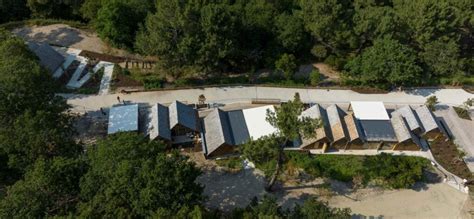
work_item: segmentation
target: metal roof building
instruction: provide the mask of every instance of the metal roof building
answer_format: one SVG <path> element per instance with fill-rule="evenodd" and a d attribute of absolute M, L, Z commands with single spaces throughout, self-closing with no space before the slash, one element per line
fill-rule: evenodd
<path fill-rule="evenodd" d="M 381 102 L 376 102 L 352 101 L 349 108 L 353 110 L 354 116 L 358 121 L 364 134 L 364 140 L 371 142 L 378 142 L 382 141 L 389 142 L 396 142 L 397 140 L 387 112 L 383 103 Z"/>
<path fill-rule="evenodd" d="M 344 122 L 346 126 L 348 132 L 348 136 L 349 142 L 356 142 L 361 143 L 363 142 L 362 135 L 362 131 L 361 131 L 359 126 L 358 123 L 354 117 L 352 113 L 347 115 L 344 118 Z"/>
<path fill-rule="evenodd" d="M 439 128 L 438 124 L 435 119 L 431 112 L 428 108 L 427 106 L 421 106 L 415 110 L 418 116 L 423 127 L 423 129 L 425 133 Z"/>
<path fill-rule="evenodd" d="M 250 138 L 250 136 L 246 122 L 244 115 L 242 110 L 235 110 L 237 111 L 232 111 L 226 112 L 229 123 L 230 129 L 232 136 L 234 145 L 238 145 L 246 143 Z"/>
<path fill-rule="evenodd" d="M 65 61 L 65 57 L 64 57 L 49 45 L 45 43 L 42 43 L 28 42 L 28 46 L 35 54 L 39 59 L 42 66 L 49 70 L 52 75 L 57 69 L 61 67 L 62 63 Z"/>
<path fill-rule="evenodd" d="M 171 135 L 171 133 L 169 121 L 169 108 L 158 103 L 152 107 L 151 112 L 150 136 L 150 139 L 153 140 L 159 138 L 165 140 L 171 141 L 172 140 Z"/>
<path fill-rule="evenodd" d="M 138 126 L 138 107 L 137 103 L 132 105 L 127 105 L 112 107 L 109 112 L 108 130 L 108 134 L 113 134 L 119 132 L 123 132 L 138 131 L 139 127 Z"/>
<path fill-rule="evenodd" d="M 408 124 L 410 130 L 416 133 L 420 133 L 421 131 L 421 127 L 420 125 L 417 117 L 410 106 L 406 106 L 401 108 L 400 108 L 393 112 L 391 113 L 392 117 L 397 116 L 401 116 L 405 119 Z"/>
<path fill-rule="evenodd" d="M 215 109 L 203 119 L 203 131 L 202 135 L 203 139 L 203 148 L 204 154 L 208 157 L 218 156 L 227 153 L 231 153 L 236 145 L 244 144 L 252 138 L 256 140 L 264 136 L 276 133 L 277 129 L 270 125 L 266 120 L 266 116 L 267 110 L 274 111 L 274 106 L 264 106 L 255 108 L 225 112 L 219 109 Z"/>
<path fill-rule="evenodd" d="M 170 129 L 174 129 L 175 127 L 179 125 L 181 126 L 189 129 L 196 132 L 200 132 L 199 118 L 197 110 L 196 110 L 190 106 L 187 105 L 178 101 L 174 101 L 168 108 L 169 108 L 169 117 Z"/>
<path fill-rule="evenodd" d="M 329 123 L 327 117 L 325 110 L 318 104 L 316 104 L 302 112 L 300 118 L 303 117 L 308 117 L 312 119 L 320 119 L 322 127 L 316 128 L 315 132 L 317 136 L 313 137 L 307 137 L 303 136 L 301 140 L 302 141 L 300 147 L 301 148 L 305 148 L 312 147 L 316 146 L 315 143 L 322 142 L 329 143 L 330 141 L 330 134 L 328 130 Z"/>
<path fill-rule="evenodd" d="M 327 114 L 329 123 L 331 129 L 333 144 L 337 144 L 339 143 L 344 144 L 346 140 L 347 142 L 346 136 L 341 119 L 341 111 L 340 111 L 338 106 L 333 104 L 326 109 Z"/>
<path fill-rule="evenodd" d="M 416 150 L 421 148 L 421 144 L 419 138 L 410 131 L 408 124 L 404 118 L 400 115 L 396 115 L 391 118 L 391 122 L 395 132 L 399 144 L 395 145 L 392 149 L 406 149 L 411 147 L 411 148 Z"/>
<path fill-rule="evenodd" d="M 205 143 L 204 152 L 206 156 L 209 156 L 219 155 L 223 153 L 232 151 L 233 139 L 232 134 L 230 129 L 230 125 L 226 113 L 219 109 L 214 109 L 211 113 L 204 118 L 204 145 Z"/>

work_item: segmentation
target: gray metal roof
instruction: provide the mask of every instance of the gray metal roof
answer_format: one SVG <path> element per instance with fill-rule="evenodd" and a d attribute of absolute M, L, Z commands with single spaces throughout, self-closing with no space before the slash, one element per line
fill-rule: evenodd
<path fill-rule="evenodd" d="M 216 108 L 209 114 L 204 118 L 204 123 L 205 133 L 204 133 L 207 150 L 207 155 L 208 155 L 215 151 L 220 147 L 224 145 L 232 145 L 233 143 L 232 137 L 229 124 L 226 113 Z"/>
<path fill-rule="evenodd" d="M 395 134 L 394 130 L 391 124 L 390 120 L 359 120 L 359 124 L 361 125 L 362 131 L 363 131 L 365 140 L 369 141 L 378 142 L 382 141 L 391 142 L 396 142 L 398 141 Z"/>
<path fill-rule="evenodd" d="M 157 103 L 152 108 L 152 113 L 150 137 L 153 140 L 159 137 L 166 140 L 171 140 L 171 132 L 169 124 L 169 111 L 167 107 Z"/>
<path fill-rule="evenodd" d="M 391 118 L 392 128 L 393 126 L 393 128 L 399 143 L 406 142 L 404 141 L 412 140 L 415 144 L 420 145 L 420 141 L 419 140 L 409 129 L 409 127 L 406 121 L 406 119 L 400 115 L 396 115 Z"/>
<path fill-rule="evenodd" d="M 435 118 L 432 113 L 428 108 L 427 106 L 423 105 L 415 110 L 417 114 L 422 126 L 425 133 L 436 129 L 439 129 L 438 123 L 437 123 Z"/>
<path fill-rule="evenodd" d="M 250 138 L 249 132 L 246 123 L 244 115 L 242 111 L 243 110 L 235 110 L 237 111 L 232 111 L 226 112 L 229 123 L 230 129 L 232 135 L 233 143 L 234 145 L 238 145 L 246 143 Z"/>
<path fill-rule="evenodd" d="M 178 101 L 174 101 L 169 107 L 169 113 L 170 129 L 172 129 L 178 124 L 197 132 L 200 132 L 199 121 L 199 117 L 197 112 L 198 111 L 193 108 L 192 107 Z"/>
<path fill-rule="evenodd" d="M 112 107 L 109 112 L 108 130 L 108 134 L 113 134 L 119 132 L 138 131 L 138 107 L 137 103 L 132 105 L 127 105 Z"/>
<path fill-rule="evenodd" d="M 418 129 L 421 129 L 421 127 L 418 121 L 418 120 L 410 106 L 406 106 L 401 108 L 400 108 L 393 112 L 391 113 L 392 117 L 399 115 L 400 116 L 404 117 L 404 118 L 408 124 L 409 127 L 411 131 L 414 131 Z"/>
<path fill-rule="evenodd" d="M 32 42 L 28 42 L 28 46 L 30 50 L 34 52 L 39 59 L 40 60 L 40 64 L 47 69 L 52 73 L 54 73 L 62 64 L 65 60 L 65 58 L 59 53 L 46 43 L 42 43 L 40 44 Z"/>

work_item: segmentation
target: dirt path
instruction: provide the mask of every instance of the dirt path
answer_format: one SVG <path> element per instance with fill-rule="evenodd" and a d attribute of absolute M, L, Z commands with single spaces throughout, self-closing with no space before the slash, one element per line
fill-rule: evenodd
<path fill-rule="evenodd" d="M 415 218 L 419 219 L 454 218 L 469 218 L 463 209 L 468 196 L 442 183 L 430 184 L 426 184 L 416 190 L 409 189 L 397 190 L 362 189 L 352 193 L 343 184 L 335 182 L 331 183 L 331 189 L 324 185 L 324 181 L 321 178 L 307 183 L 295 185 L 285 185 L 283 189 L 272 195 L 276 196 L 280 204 L 285 208 L 294 206 L 295 203 L 301 204 L 309 197 L 315 195 L 324 201 L 328 201 L 330 206 L 342 208 L 350 207 L 356 219 L 360 216 L 372 216 L 377 218 L 381 215 L 384 219 L 391 218 Z M 260 174 L 250 170 L 242 171 L 238 173 L 230 173 L 219 170 L 206 169 L 198 181 L 205 186 L 204 194 L 209 198 L 206 204 L 207 207 L 216 208 L 227 211 L 237 207 L 244 207 L 249 204 L 252 198 L 256 197 L 260 198 L 267 194 L 264 190 L 265 180 Z"/>
<path fill-rule="evenodd" d="M 27 26 L 13 30 L 12 32 L 26 40 L 30 41 L 41 42 L 46 42 L 53 45 L 76 48 L 77 49 L 92 51 L 94 52 L 115 55 L 123 55 L 127 53 L 122 50 L 112 48 L 109 46 L 98 37 L 97 34 L 90 32 L 71 27 L 67 25 L 61 24 L 53 24 L 55 25 L 39 26 Z"/>

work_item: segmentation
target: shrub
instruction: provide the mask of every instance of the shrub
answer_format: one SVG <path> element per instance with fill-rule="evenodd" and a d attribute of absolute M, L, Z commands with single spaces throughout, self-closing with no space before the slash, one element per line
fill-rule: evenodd
<path fill-rule="evenodd" d="M 289 80 L 293 78 L 294 74 L 298 69 L 298 67 L 296 59 L 294 55 L 285 53 L 275 62 L 275 66 L 277 70 L 283 72 L 284 76 L 287 80 Z"/>
<path fill-rule="evenodd" d="M 302 169 L 307 173 L 315 177 L 326 177 L 337 180 L 347 182 L 352 182 L 360 186 L 364 185 L 370 182 L 374 184 L 391 188 L 410 188 L 415 182 L 423 180 L 423 170 L 429 166 L 429 161 L 423 158 L 404 156 L 393 156 L 385 153 L 375 156 L 336 155 L 311 155 L 298 152 L 286 152 L 288 162 L 290 162 L 295 166 Z"/>
<path fill-rule="evenodd" d="M 313 69 L 313 70 L 310 74 L 310 84 L 313 86 L 317 86 L 321 81 L 321 75 L 318 69 Z"/>

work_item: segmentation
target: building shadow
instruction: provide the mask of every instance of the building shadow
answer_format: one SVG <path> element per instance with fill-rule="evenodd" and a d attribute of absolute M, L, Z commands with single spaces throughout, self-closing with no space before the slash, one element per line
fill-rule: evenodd
<path fill-rule="evenodd" d="M 433 95 L 436 92 L 440 90 L 440 88 L 416 88 L 412 89 L 408 89 L 404 90 L 405 93 L 415 95 L 426 97 Z"/>

